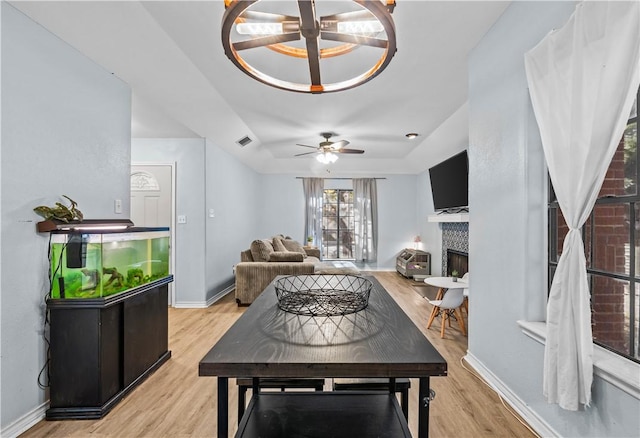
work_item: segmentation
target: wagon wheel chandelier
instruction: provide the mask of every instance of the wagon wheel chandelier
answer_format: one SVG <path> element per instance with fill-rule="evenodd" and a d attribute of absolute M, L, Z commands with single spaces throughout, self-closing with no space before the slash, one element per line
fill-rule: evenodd
<path fill-rule="evenodd" d="M 367 82 L 382 72 L 390 62 L 396 51 L 395 26 L 391 16 L 396 0 L 355 0 L 339 2 L 318 0 L 318 4 L 324 8 L 329 7 L 344 9 L 330 15 L 318 16 L 316 0 L 299 0 L 295 2 L 279 2 L 259 0 L 225 0 L 226 9 L 223 17 L 222 30 L 222 40 L 226 56 L 240 69 L 254 79 L 277 88 L 298 92 L 318 94 L 349 89 Z M 285 9 L 292 4 L 298 8 L 294 13 L 278 11 L 278 7 Z M 299 11 L 299 16 L 292 15 Z"/>

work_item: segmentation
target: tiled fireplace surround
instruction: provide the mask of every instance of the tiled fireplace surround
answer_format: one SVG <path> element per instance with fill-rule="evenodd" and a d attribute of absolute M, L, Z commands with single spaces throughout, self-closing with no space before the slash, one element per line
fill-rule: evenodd
<path fill-rule="evenodd" d="M 450 249 L 468 254 L 469 242 L 468 222 L 444 222 L 441 224 L 442 230 L 442 274 L 440 275 L 446 276 L 448 272 L 447 269 L 447 249 Z M 435 272 L 433 275 L 437 275 Z"/>

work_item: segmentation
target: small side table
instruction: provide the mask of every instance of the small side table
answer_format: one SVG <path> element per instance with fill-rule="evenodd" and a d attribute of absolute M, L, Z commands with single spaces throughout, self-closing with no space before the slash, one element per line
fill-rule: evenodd
<path fill-rule="evenodd" d="M 321 259 L 321 253 L 319 249 L 315 246 L 305 245 L 307 246 L 303 246 L 303 248 L 307 254 L 307 255 L 317 257 L 315 258 Z"/>

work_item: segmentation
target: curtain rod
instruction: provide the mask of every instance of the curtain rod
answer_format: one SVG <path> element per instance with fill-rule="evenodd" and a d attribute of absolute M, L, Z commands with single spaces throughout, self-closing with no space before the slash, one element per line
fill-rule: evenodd
<path fill-rule="evenodd" d="M 347 180 L 358 179 L 356 178 L 352 178 L 332 177 L 320 177 L 320 179 L 337 180 Z M 380 180 L 384 180 L 387 178 L 385 177 L 375 177 L 371 179 Z M 307 177 L 305 177 L 296 177 L 296 179 L 303 179 Z"/>

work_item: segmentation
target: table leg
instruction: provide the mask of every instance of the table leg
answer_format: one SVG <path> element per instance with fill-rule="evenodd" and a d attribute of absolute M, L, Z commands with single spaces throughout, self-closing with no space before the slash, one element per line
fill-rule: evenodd
<path fill-rule="evenodd" d="M 228 438 L 228 377 L 218 377 L 217 380 L 218 385 L 217 398 L 218 396 L 217 405 L 218 438 Z"/>
<path fill-rule="evenodd" d="M 243 385 L 238 385 L 238 421 L 237 419 L 238 425 L 239 425 L 245 410 L 246 404 L 246 397 L 247 387 Z"/>
<path fill-rule="evenodd" d="M 429 434 L 429 405 L 433 397 L 430 388 L 430 381 L 429 377 L 422 377 L 419 379 L 418 422 L 418 438 L 428 438 Z"/>

